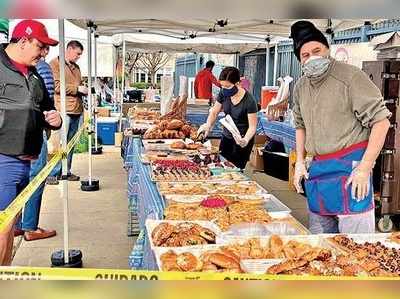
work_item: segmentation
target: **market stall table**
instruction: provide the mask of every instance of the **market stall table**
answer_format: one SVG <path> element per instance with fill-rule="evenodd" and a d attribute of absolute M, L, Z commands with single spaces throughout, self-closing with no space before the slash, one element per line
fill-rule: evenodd
<path fill-rule="evenodd" d="M 283 143 L 286 146 L 291 150 L 294 150 L 296 147 L 296 132 L 295 128 L 288 124 L 288 123 L 276 121 L 272 121 L 268 120 L 266 116 L 262 113 L 258 113 L 259 123 L 259 127 L 264 134 L 273 140 Z"/>

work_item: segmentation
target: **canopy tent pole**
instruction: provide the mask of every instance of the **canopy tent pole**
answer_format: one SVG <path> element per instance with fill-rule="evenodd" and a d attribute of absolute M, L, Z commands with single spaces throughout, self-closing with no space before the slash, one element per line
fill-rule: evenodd
<path fill-rule="evenodd" d="M 96 25 L 94 25 L 94 78 L 95 93 L 94 114 L 94 126 L 95 136 L 94 140 L 95 142 L 95 146 L 92 150 L 92 154 L 97 155 L 102 154 L 102 147 L 98 145 L 98 130 L 97 126 L 98 116 L 98 96 L 102 97 L 101 96 L 101 92 L 98 80 L 97 73 L 97 39 L 99 36 L 96 32 Z"/>
<path fill-rule="evenodd" d="M 235 67 L 239 69 L 239 53 L 236 53 L 234 57 L 235 63 Z"/>
<path fill-rule="evenodd" d="M 88 120 L 89 124 L 88 137 L 88 151 L 89 155 L 88 160 L 88 180 L 81 180 L 81 191 L 95 191 L 99 190 L 99 181 L 92 178 L 92 147 L 93 125 L 93 113 L 92 96 L 93 98 L 92 89 L 92 38 L 93 22 L 89 21 L 87 24 L 87 32 L 88 54 L 88 93 L 87 97 L 88 101 Z"/>
<path fill-rule="evenodd" d="M 269 36 L 266 40 L 266 57 L 265 78 L 265 86 L 268 86 L 269 84 L 269 70 L 270 50 L 270 40 Z"/>
<path fill-rule="evenodd" d="M 88 100 L 88 105 L 89 119 L 91 130 L 93 129 L 92 124 L 92 70 L 92 29 L 89 25 L 88 28 L 87 32 L 88 48 Z M 90 135 L 89 137 L 89 167 L 88 171 L 89 175 L 89 183 L 91 186 L 92 180 L 92 155 L 91 151 L 92 145 L 92 139 Z"/>
<path fill-rule="evenodd" d="M 273 81 L 272 85 L 275 86 L 277 83 L 277 74 L 278 68 L 277 70 L 278 62 L 278 55 L 279 57 L 278 48 L 278 44 L 276 44 L 274 48 L 274 64 L 273 77 Z"/>
<path fill-rule="evenodd" d="M 52 253 L 51 259 L 52 267 L 81 268 L 82 266 L 82 252 L 79 250 L 69 250 L 69 214 L 68 195 L 67 164 L 67 155 L 63 155 L 62 160 L 62 188 L 63 210 L 63 229 L 64 249 L 56 252 Z M 67 149 L 67 130 L 68 132 L 66 117 L 67 119 L 66 110 L 66 92 L 65 69 L 65 40 L 64 19 L 58 19 L 59 41 L 59 52 L 60 74 L 60 87 L 61 109 L 61 116 L 63 120 L 63 124 L 61 130 L 61 137 L 62 151 L 65 153 Z"/>
<path fill-rule="evenodd" d="M 117 91 L 116 82 L 117 82 L 116 78 L 116 74 L 117 58 L 117 47 L 115 46 L 113 46 L 113 82 L 113 99 L 114 111 L 116 111 L 117 102 L 116 89 Z"/>
<path fill-rule="evenodd" d="M 122 132 L 122 122 L 123 106 L 125 90 L 125 66 L 126 52 L 125 54 L 126 48 L 126 43 L 125 38 L 123 33 L 122 38 L 123 38 L 122 51 L 122 68 L 121 93 L 121 102 L 120 104 L 121 106 L 119 118 L 119 132 Z"/>

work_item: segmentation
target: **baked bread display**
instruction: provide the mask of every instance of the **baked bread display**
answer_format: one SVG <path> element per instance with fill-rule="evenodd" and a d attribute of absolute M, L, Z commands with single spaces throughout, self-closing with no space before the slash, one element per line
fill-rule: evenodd
<path fill-rule="evenodd" d="M 162 271 L 172 271 L 195 272 L 226 272 L 241 273 L 243 272 L 240 266 L 240 259 L 231 252 L 219 250 L 212 250 L 206 251 L 199 256 L 197 256 L 190 252 L 177 253 L 172 250 L 170 250 L 160 255 L 161 267 Z"/>
<path fill-rule="evenodd" d="M 144 139 L 179 139 L 190 138 L 194 131 L 197 135 L 197 129 L 192 127 L 184 121 L 179 119 L 165 119 L 161 120 L 155 121 L 155 125 L 147 130 L 144 135 Z"/>
<path fill-rule="evenodd" d="M 216 233 L 210 229 L 202 226 L 198 224 L 189 222 L 185 222 L 177 225 L 174 225 L 166 223 L 161 223 L 152 231 L 151 236 L 154 245 L 162 247 L 172 247 L 193 246 L 200 245 L 215 244 L 216 238 Z"/>

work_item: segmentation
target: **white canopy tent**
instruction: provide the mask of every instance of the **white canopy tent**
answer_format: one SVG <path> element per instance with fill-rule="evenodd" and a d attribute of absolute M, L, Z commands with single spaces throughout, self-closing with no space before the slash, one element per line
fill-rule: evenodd
<path fill-rule="evenodd" d="M 165 19 L 125 19 L 121 20 L 105 19 L 101 19 L 93 20 L 97 26 L 97 32 L 101 35 L 112 35 L 124 33 L 136 33 L 155 34 L 159 36 L 164 36 L 180 40 L 189 40 L 203 37 L 234 38 L 263 41 L 268 36 L 272 36 L 289 37 L 291 24 L 299 20 L 295 19 L 269 19 L 264 19 L 233 20 L 227 19 L 217 21 L 209 19 L 183 19 L 179 20 Z M 374 23 L 378 19 L 308 19 L 324 32 L 329 33 L 356 27 L 362 25 L 367 21 Z M 82 28 L 86 27 L 87 20 L 75 19 L 70 21 Z"/>
<path fill-rule="evenodd" d="M 276 44 L 281 39 L 289 38 L 291 25 L 299 19 L 254 19 L 240 20 L 222 19 L 217 21 L 209 19 L 183 19 L 179 20 L 165 19 L 124 19 L 120 20 L 110 19 L 91 19 L 96 27 L 96 34 L 113 37 L 113 45 L 121 45 L 123 39 L 128 50 L 134 50 L 140 52 L 183 52 L 233 54 L 245 53 L 255 49 L 265 48 L 269 49 L 270 45 Z M 362 25 L 366 22 L 375 23 L 381 19 L 308 19 L 321 30 L 328 34 L 341 30 L 349 29 Z M 82 28 L 87 28 L 87 19 L 70 19 L 72 23 Z M 266 63 L 266 81 L 268 83 L 269 63 Z M 269 62 L 269 50 L 266 50 L 266 62 Z"/>

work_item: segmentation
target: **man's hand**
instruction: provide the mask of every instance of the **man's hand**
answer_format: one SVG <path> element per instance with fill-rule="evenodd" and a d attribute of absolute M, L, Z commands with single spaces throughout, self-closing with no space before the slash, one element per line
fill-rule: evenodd
<path fill-rule="evenodd" d="M 353 171 L 350 176 L 346 182 L 346 190 L 351 183 L 351 192 L 352 196 L 356 198 L 357 201 L 360 201 L 366 198 L 370 191 L 370 180 L 369 180 L 372 169 L 375 163 L 365 162 L 361 162 Z"/>
<path fill-rule="evenodd" d="M 51 126 L 56 128 L 61 126 L 62 122 L 62 120 L 59 112 L 55 110 L 50 110 L 52 111 L 44 111 L 43 113 L 45 117 L 45 121 Z"/>
<path fill-rule="evenodd" d="M 88 88 L 85 86 L 78 86 L 78 92 L 82 94 L 87 95 L 88 93 Z"/>
<path fill-rule="evenodd" d="M 295 171 L 293 179 L 293 183 L 297 192 L 300 193 L 304 193 L 304 191 L 301 185 L 301 181 L 303 178 L 308 179 L 309 177 L 309 175 L 304 161 L 297 161 L 295 165 Z"/>

